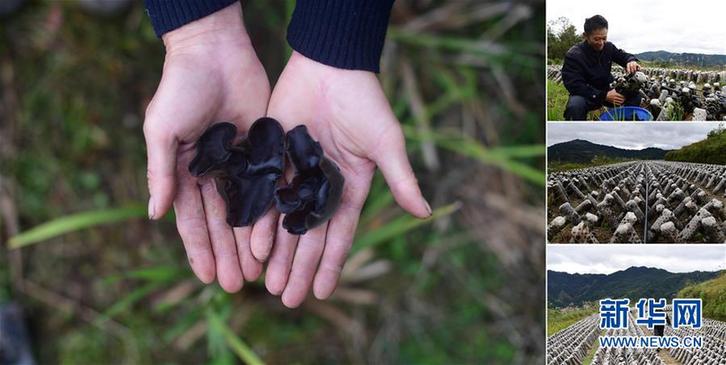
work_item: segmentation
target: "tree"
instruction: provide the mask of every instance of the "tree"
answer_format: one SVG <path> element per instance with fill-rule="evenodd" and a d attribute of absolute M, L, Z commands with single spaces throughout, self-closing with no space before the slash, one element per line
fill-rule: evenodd
<path fill-rule="evenodd" d="M 548 22 L 547 29 L 548 53 L 548 58 L 552 60 L 562 60 L 569 49 L 581 40 L 581 36 L 577 34 L 577 28 L 565 17 L 560 17 L 555 20 Z"/>

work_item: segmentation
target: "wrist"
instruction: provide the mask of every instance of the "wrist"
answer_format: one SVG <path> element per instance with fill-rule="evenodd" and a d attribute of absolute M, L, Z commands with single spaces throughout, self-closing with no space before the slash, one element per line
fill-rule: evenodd
<path fill-rule="evenodd" d="M 355 75 L 366 74 L 375 77 L 375 73 L 368 70 L 355 70 L 336 67 L 321 62 L 307 56 L 293 49 L 285 68 L 295 69 L 313 75 L 335 77 L 340 77 L 344 75 Z"/>
<path fill-rule="evenodd" d="M 209 15 L 184 25 L 172 31 L 165 33 L 162 37 L 166 50 L 167 54 L 175 53 L 181 50 L 192 48 L 203 48 L 214 47 L 222 45 L 247 46 L 251 47 L 251 43 L 242 19 L 242 9 L 239 1 L 235 3 Z"/>

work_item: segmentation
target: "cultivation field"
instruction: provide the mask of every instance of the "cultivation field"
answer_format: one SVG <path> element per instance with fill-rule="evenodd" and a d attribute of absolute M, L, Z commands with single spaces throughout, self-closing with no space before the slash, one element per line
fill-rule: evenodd
<path fill-rule="evenodd" d="M 547 364 L 569 364 L 573 365 L 588 364 L 596 365 L 615 364 L 649 364 L 654 365 L 681 364 L 688 365 L 692 364 L 711 365 L 723 364 L 726 358 L 726 322 L 704 318 L 702 328 L 697 330 L 682 327 L 676 330 L 666 326 L 665 335 L 682 337 L 689 336 L 701 336 L 703 340 L 702 347 L 698 349 L 688 349 L 682 348 L 664 349 L 659 352 L 654 349 L 600 348 L 598 342 L 598 337 L 602 335 L 613 336 L 653 336 L 652 330 L 635 324 L 635 315 L 634 310 L 628 313 L 628 324 L 627 329 L 612 330 L 603 330 L 599 328 L 599 314 L 593 314 L 552 335 L 547 338 Z"/>
<path fill-rule="evenodd" d="M 724 207 L 726 184 L 726 166 L 721 165 L 658 161 L 634 161 L 580 169 L 549 173 L 547 185 L 548 241 L 558 243 L 722 243 L 726 240 L 725 212 Z"/>

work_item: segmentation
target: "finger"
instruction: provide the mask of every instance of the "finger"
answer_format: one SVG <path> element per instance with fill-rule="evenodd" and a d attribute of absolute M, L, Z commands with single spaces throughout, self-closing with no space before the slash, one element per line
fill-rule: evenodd
<path fill-rule="evenodd" d="M 269 292 L 274 295 L 280 295 L 283 291 L 287 283 L 295 249 L 297 245 L 299 236 L 290 234 L 282 227 L 282 219 L 279 219 L 275 241 L 270 255 L 265 277 L 265 284 Z"/>
<path fill-rule="evenodd" d="M 258 279 L 262 271 L 262 263 L 261 263 L 255 259 L 250 249 L 250 238 L 252 230 L 252 227 L 234 227 L 233 231 L 237 245 L 237 251 L 239 256 L 239 260 L 243 276 L 246 281 L 253 281 Z"/>
<path fill-rule="evenodd" d="M 344 191 L 338 211 L 329 223 L 324 250 L 317 272 L 314 279 L 313 290 L 315 297 L 322 300 L 327 298 L 334 292 L 345 261 L 354 239 L 360 214 L 370 186 L 370 178 L 359 186 L 352 186 Z"/>
<path fill-rule="evenodd" d="M 226 204 L 218 192 L 213 179 L 207 179 L 202 185 L 201 189 L 206 220 L 210 239 L 215 258 L 217 275 L 220 286 L 226 291 L 232 293 L 240 290 L 243 285 L 243 278 L 237 251 L 235 239 L 232 229 L 226 221 Z"/>
<path fill-rule="evenodd" d="M 389 129 L 393 130 L 384 136 L 373 155 L 371 156 L 381 170 L 388 185 L 397 203 L 405 210 L 417 217 L 422 218 L 430 216 L 432 212 L 430 206 L 423 196 L 419 187 L 405 149 L 405 143 L 403 135 L 399 127 Z"/>
<path fill-rule="evenodd" d="M 171 208 L 175 195 L 176 157 L 178 145 L 176 138 L 167 130 L 160 128 L 161 124 L 156 121 L 156 116 L 152 113 L 147 113 L 146 120 L 144 124 L 144 132 L 147 149 L 147 171 L 148 187 L 150 195 L 148 206 L 148 215 L 150 219 L 159 219 Z"/>
<path fill-rule="evenodd" d="M 201 281 L 208 284 L 214 281 L 215 277 L 215 262 L 209 239 L 205 215 L 200 192 L 196 180 L 187 174 L 181 174 L 179 178 L 178 192 L 174 204 L 177 228 L 183 242 L 188 258 L 192 270 Z"/>
<path fill-rule="evenodd" d="M 328 226 L 327 222 L 317 227 L 316 227 L 300 237 L 292 264 L 292 267 L 288 281 L 281 298 L 283 304 L 289 308 L 296 308 L 304 301 L 310 288 L 323 251 Z"/>
<path fill-rule="evenodd" d="M 260 263 L 266 261 L 271 251 L 275 236 L 279 215 L 277 210 L 273 208 L 269 210 L 266 214 L 257 221 L 252 228 L 250 246 L 253 257 Z"/>

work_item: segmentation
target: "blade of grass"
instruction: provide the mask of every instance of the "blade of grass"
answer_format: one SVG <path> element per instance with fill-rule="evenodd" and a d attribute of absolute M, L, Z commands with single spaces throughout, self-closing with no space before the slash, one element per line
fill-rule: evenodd
<path fill-rule="evenodd" d="M 414 32 L 402 30 L 396 27 L 391 27 L 388 31 L 388 35 L 392 40 L 422 47 L 439 49 L 458 52 L 471 52 L 486 57 L 489 62 L 500 64 L 515 64 L 527 67 L 538 67 L 538 62 L 537 58 L 525 54 L 521 51 L 514 51 L 510 48 L 497 43 L 449 36 L 432 35 L 420 32 Z"/>
<path fill-rule="evenodd" d="M 169 281 L 182 276 L 186 272 L 177 266 L 165 265 L 160 265 L 152 267 L 133 270 L 122 273 L 109 275 L 103 279 L 104 284 L 109 285 L 119 281 L 119 280 L 131 278 L 152 281 Z"/>
<path fill-rule="evenodd" d="M 431 223 L 438 218 L 451 214 L 461 208 L 461 202 L 456 202 L 436 209 L 430 217 L 425 219 L 419 219 L 408 215 L 404 215 L 377 229 L 366 232 L 357 238 L 352 249 L 352 254 L 367 247 L 371 247 L 382 243 L 392 238 L 406 233 L 420 226 Z"/>
<path fill-rule="evenodd" d="M 489 149 L 488 152 L 495 155 L 500 155 L 509 158 L 524 158 L 544 156 L 545 154 L 546 148 L 544 144 L 532 144 L 534 145 L 529 145 L 507 146 L 497 147 Z"/>
<path fill-rule="evenodd" d="M 499 154 L 492 154 L 485 148 L 478 144 L 468 143 L 460 141 L 440 141 L 436 143 L 442 147 L 469 157 L 475 158 L 481 162 L 499 167 L 509 172 L 519 176 L 531 182 L 541 186 L 545 186 L 545 175 L 544 171 L 533 168 L 523 163 L 509 159 Z"/>
<path fill-rule="evenodd" d="M 249 365 L 263 365 L 264 363 L 244 341 L 240 338 L 228 327 L 224 323 L 216 313 L 210 309 L 211 310 L 207 310 L 207 317 L 209 322 L 210 330 L 214 329 L 224 335 L 227 344 L 234 353 L 244 362 Z"/>
<path fill-rule="evenodd" d="M 169 328 L 164 331 L 161 337 L 166 344 L 170 344 L 190 328 L 198 321 L 200 320 L 202 313 L 199 309 L 199 307 L 192 307 L 194 308 L 187 312 L 179 318 L 175 320 L 174 324 Z"/>
<path fill-rule="evenodd" d="M 166 282 L 151 282 L 136 289 L 114 304 L 104 313 L 106 317 L 111 318 L 130 308 L 134 304 L 141 300 L 151 293 L 162 287 Z"/>
<path fill-rule="evenodd" d="M 149 280 L 150 281 L 171 281 L 177 278 L 186 271 L 177 266 L 161 265 L 158 266 L 133 270 L 126 273 L 125 276 L 129 278 Z"/>
<path fill-rule="evenodd" d="M 19 234 L 9 239 L 8 243 L 9 249 L 14 249 L 26 246 L 43 241 L 71 232 L 88 228 L 99 225 L 120 222 L 133 218 L 146 217 L 146 207 L 139 205 L 131 205 L 126 207 L 114 209 L 108 209 L 83 212 L 63 217 L 44 223 Z"/>
<path fill-rule="evenodd" d="M 379 193 L 375 195 L 371 195 L 371 199 L 367 202 L 360 220 L 359 226 L 365 226 L 384 209 L 394 203 L 393 195 L 387 190 Z"/>
<path fill-rule="evenodd" d="M 533 157 L 540 153 L 544 154 L 544 146 L 540 145 L 502 147 L 495 149 L 489 149 L 481 145 L 478 141 L 467 138 L 454 138 L 442 135 L 440 133 L 432 132 L 432 138 L 438 146 L 477 160 L 485 164 L 497 166 L 507 171 L 523 178 L 538 185 L 544 186 L 545 182 L 545 173 L 520 162 L 512 160 L 511 157 Z M 403 125 L 404 134 L 409 138 L 414 140 L 420 137 L 418 131 L 407 125 Z"/>

